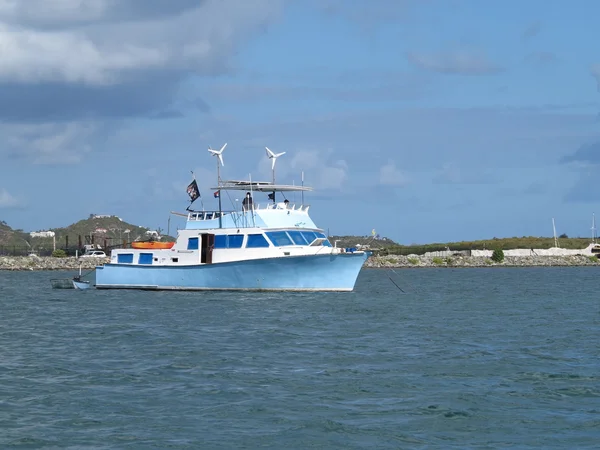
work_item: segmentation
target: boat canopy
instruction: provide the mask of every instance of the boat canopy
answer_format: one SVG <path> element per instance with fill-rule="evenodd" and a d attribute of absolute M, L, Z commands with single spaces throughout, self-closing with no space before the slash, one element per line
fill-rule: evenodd
<path fill-rule="evenodd" d="M 294 191 L 312 191 L 312 187 L 293 185 L 278 185 L 267 182 L 254 182 L 239 180 L 230 180 L 226 181 L 223 181 L 221 186 L 210 188 L 213 190 L 232 190 L 251 191 L 266 192 L 283 191 L 287 192 Z"/>

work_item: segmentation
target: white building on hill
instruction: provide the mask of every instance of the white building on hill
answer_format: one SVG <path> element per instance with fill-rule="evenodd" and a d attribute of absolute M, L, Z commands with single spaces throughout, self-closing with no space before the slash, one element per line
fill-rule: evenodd
<path fill-rule="evenodd" d="M 42 238 L 51 238 L 55 237 L 55 232 L 51 231 L 39 231 L 35 232 L 30 232 L 30 237 L 35 238 L 37 237 Z"/>

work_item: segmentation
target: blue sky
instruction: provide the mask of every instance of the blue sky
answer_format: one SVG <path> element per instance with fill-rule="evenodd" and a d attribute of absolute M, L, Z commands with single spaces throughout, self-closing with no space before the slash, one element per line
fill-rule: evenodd
<path fill-rule="evenodd" d="M 287 152 L 277 162 L 277 181 L 299 184 L 302 170 L 315 192 L 306 195 L 314 221 L 332 234 L 369 234 L 372 229 L 403 244 L 531 235 L 551 235 L 553 216 L 559 233 L 589 237 L 592 213 L 600 212 L 597 179 L 600 172 L 600 56 L 597 25 L 600 3 L 586 0 L 489 2 L 470 0 L 169 0 L 28 0 L 0 0 L 0 220 L 29 231 L 68 225 L 91 214 L 115 214 L 137 225 L 166 228 L 170 211 L 184 211 L 188 201 L 185 189 L 194 170 L 207 208 L 217 206 L 209 189 L 216 182 L 215 161 L 206 150 L 228 143 L 222 175 L 225 179 L 271 179 L 264 147 Z M 171 227 L 184 225 L 173 217 Z"/>

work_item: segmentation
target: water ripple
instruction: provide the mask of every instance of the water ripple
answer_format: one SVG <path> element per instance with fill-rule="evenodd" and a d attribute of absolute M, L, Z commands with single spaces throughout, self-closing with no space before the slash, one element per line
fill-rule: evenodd
<path fill-rule="evenodd" d="M 347 294 L 291 293 L 189 293 L 106 291 L 52 291 L 49 281 L 57 273 L 0 271 L 0 448 L 8 448 L 370 448 L 533 448 L 596 448 L 600 429 L 599 310 L 596 300 L 596 268 L 484 269 L 399 271 L 395 278 L 406 293 L 401 293 L 381 270 L 365 270 L 355 292 Z"/>

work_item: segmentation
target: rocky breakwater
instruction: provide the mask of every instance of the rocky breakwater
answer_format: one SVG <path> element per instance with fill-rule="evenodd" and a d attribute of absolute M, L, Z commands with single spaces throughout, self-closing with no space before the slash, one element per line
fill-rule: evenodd
<path fill-rule="evenodd" d="M 30 256 L 24 257 L 4 257 L 0 256 L 0 270 L 78 270 L 81 264 L 82 270 L 89 270 L 93 269 L 98 265 L 108 262 L 110 258 L 83 258 L 67 257 L 63 258 Z"/>
<path fill-rule="evenodd" d="M 443 258 L 439 257 L 430 257 L 414 255 L 405 256 L 393 255 L 385 256 L 372 256 L 366 262 L 365 267 L 374 268 L 413 268 L 436 267 L 523 267 L 546 266 L 591 266 L 600 265 L 600 260 L 595 257 L 582 255 L 560 256 L 543 256 L 505 257 L 503 261 L 499 263 L 495 262 L 489 258 L 485 257 L 455 256 Z"/>

